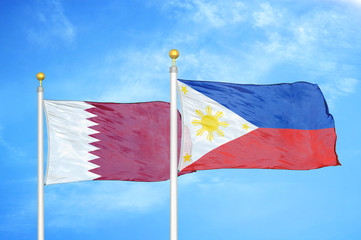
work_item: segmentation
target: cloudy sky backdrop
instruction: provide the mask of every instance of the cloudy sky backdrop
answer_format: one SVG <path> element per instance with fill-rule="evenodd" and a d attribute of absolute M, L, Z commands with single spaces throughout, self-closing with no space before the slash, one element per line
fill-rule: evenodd
<path fill-rule="evenodd" d="M 167 52 L 176 47 L 180 53 L 177 63 L 179 70 L 178 76 L 183 79 L 262 84 L 304 81 L 320 84 L 335 120 L 338 139 L 336 149 L 342 166 L 306 171 L 266 170 L 250 169 L 202 171 L 179 178 L 179 240 L 249 239 L 256 240 L 313 240 L 361 239 L 361 199 L 361 146 L 360 142 L 361 96 L 361 0 L 245 1 L 229 0 L 217 1 L 195 0 L 114 1 L 7 0 L 0 2 L 0 63 L 1 67 L 0 102 L 0 238 L 9 240 L 36 239 L 37 221 L 37 122 L 36 72 L 43 71 L 47 78 L 43 81 L 45 99 L 103 101 L 112 102 L 169 101 L 169 69 L 171 62 Z M 169 182 L 147 183 L 121 182 L 99 182 L 64 183 L 45 187 L 45 237 L 52 240 L 75 239 L 154 239 L 169 239 Z"/>

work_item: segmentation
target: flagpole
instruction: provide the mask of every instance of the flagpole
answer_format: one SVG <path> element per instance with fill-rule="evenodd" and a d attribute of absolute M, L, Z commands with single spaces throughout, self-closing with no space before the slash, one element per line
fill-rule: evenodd
<path fill-rule="evenodd" d="M 41 84 L 43 79 L 44 81 L 45 75 L 40 71 L 36 76 L 39 81 L 40 81 L 40 85 L 37 89 L 38 101 L 38 240 L 44 240 L 44 185 L 43 174 L 44 170 L 43 147 L 43 94 L 44 90 Z"/>
<path fill-rule="evenodd" d="M 178 236 L 178 228 L 177 199 L 177 178 L 178 174 L 177 145 L 178 145 L 177 138 L 177 86 L 176 88 L 177 80 L 177 74 L 178 70 L 175 64 L 175 59 L 179 56 L 179 52 L 175 49 L 173 49 L 169 52 L 169 56 L 173 59 L 173 66 L 170 67 L 170 75 L 171 89 L 170 96 L 171 94 L 170 103 L 170 156 L 170 240 L 177 240 Z"/>

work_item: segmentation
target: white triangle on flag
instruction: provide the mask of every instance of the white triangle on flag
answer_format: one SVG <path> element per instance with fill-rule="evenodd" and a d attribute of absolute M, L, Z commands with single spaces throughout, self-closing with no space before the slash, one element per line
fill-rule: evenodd
<path fill-rule="evenodd" d="M 99 132 L 90 128 L 90 126 L 98 125 L 88 119 L 97 115 L 85 111 L 94 107 L 86 102 L 76 101 L 60 101 L 44 100 L 45 111 L 48 125 L 48 136 L 49 140 L 48 147 L 48 164 L 45 181 L 46 185 L 58 183 L 91 180 L 98 178 L 100 175 L 88 171 L 99 166 L 90 162 L 98 157 L 89 152 L 99 149 L 91 144 L 100 140 L 89 136 Z"/>
<path fill-rule="evenodd" d="M 226 143 L 249 133 L 259 127 L 254 125 L 232 111 L 212 99 L 197 91 L 185 83 L 178 81 L 178 86 L 182 111 L 182 125 L 183 129 L 182 133 L 182 146 L 178 170 L 180 171 L 202 157 L 202 156 L 216 148 Z"/>

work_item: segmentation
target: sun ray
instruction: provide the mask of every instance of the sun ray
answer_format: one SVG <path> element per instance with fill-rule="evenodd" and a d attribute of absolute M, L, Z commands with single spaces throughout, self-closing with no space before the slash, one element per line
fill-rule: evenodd
<path fill-rule="evenodd" d="M 224 137 L 224 132 L 222 130 L 218 129 L 216 131 L 219 136 Z"/>
<path fill-rule="evenodd" d="M 221 111 L 217 111 L 217 113 L 215 115 L 216 118 L 218 119 L 223 116 L 223 112 Z"/>
<path fill-rule="evenodd" d="M 213 132 L 209 131 L 208 130 L 207 138 L 210 142 L 213 138 L 214 140 L 214 137 Z"/>
<path fill-rule="evenodd" d="M 212 114 L 212 109 L 209 105 L 204 109 L 206 109 L 206 113 L 210 115 Z"/>
<path fill-rule="evenodd" d="M 201 121 L 200 120 L 196 120 L 196 119 L 192 121 L 192 123 L 195 127 L 196 126 L 201 124 Z"/>
<path fill-rule="evenodd" d="M 220 124 L 218 125 L 225 127 L 227 127 L 229 124 L 227 122 L 223 121 L 218 123 Z"/>
<path fill-rule="evenodd" d="M 201 118 L 203 118 L 205 116 L 202 112 L 201 110 L 196 110 L 195 113 L 196 111 L 196 115 L 197 115 Z"/>
<path fill-rule="evenodd" d="M 199 129 L 197 132 L 197 136 L 201 136 L 205 131 L 205 129 L 203 128 Z"/>

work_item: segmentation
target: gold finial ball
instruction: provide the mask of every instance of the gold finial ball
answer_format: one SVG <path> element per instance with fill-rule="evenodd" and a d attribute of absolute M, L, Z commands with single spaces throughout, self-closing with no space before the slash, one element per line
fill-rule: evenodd
<path fill-rule="evenodd" d="M 179 54 L 178 50 L 174 49 L 173 49 L 171 50 L 170 50 L 169 54 L 170 58 L 174 59 L 178 58 Z"/>
<path fill-rule="evenodd" d="M 39 72 L 36 76 L 36 78 L 40 81 L 44 80 L 45 78 L 45 74 L 41 72 Z"/>

